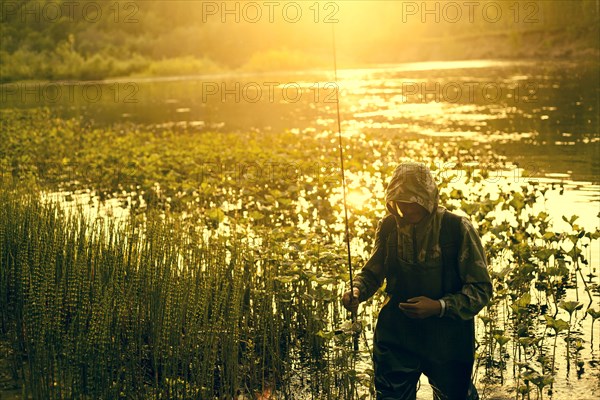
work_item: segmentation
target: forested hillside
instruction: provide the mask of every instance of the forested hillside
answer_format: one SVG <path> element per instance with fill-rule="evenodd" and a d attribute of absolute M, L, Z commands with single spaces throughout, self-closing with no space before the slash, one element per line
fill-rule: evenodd
<path fill-rule="evenodd" d="M 339 58 L 344 66 L 408 61 L 441 60 L 456 58 L 497 58 L 598 57 L 598 28 L 600 0 L 560 1 L 478 1 L 474 2 L 346 1 L 247 2 L 181 1 L 95 1 L 20 0 L 1 2 L 1 19 L 0 80 L 6 82 L 27 79 L 101 79 L 114 76 L 193 74 L 239 69 L 248 70 L 297 69 L 325 66 L 330 68 L 332 51 L 331 26 L 335 26 Z"/>

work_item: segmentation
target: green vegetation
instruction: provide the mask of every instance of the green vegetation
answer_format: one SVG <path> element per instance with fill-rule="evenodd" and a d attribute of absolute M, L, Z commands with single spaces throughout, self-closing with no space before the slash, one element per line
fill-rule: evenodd
<path fill-rule="evenodd" d="M 11 344 L 11 367 L 24 392 L 38 398 L 210 398 L 277 390 L 279 398 L 368 398 L 372 374 L 364 341 L 360 354 L 352 354 L 352 328 L 338 301 L 348 279 L 340 224 L 342 217 L 336 143 L 329 134 L 280 132 L 276 133 L 211 134 L 181 129 L 152 129 L 133 126 L 93 129 L 78 121 L 57 118 L 47 110 L 11 111 L 1 111 L 0 161 L 2 184 L 0 191 L 0 338 Z M 577 225 L 577 217 L 564 218 L 570 229 L 558 233 L 550 229 L 551 216 L 537 208 L 557 186 L 499 177 L 494 173 L 509 168 L 501 157 L 464 141 L 443 142 L 372 133 L 346 140 L 349 188 L 364 187 L 374 194 L 362 209 L 352 208 L 350 221 L 354 266 L 362 266 L 371 248 L 374 223 L 383 211 L 380 189 L 398 161 L 409 158 L 425 161 L 438 173 L 443 205 L 466 212 L 483 236 L 493 274 L 495 298 L 478 319 L 480 329 L 477 362 L 484 378 L 479 387 L 510 378 L 514 392 L 528 399 L 535 387 L 539 398 L 565 377 L 557 353 L 559 335 L 565 338 L 567 374 L 572 363 L 582 375 L 585 365 L 580 352 L 594 343 L 581 324 L 587 315 L 591 330 L 598 313 L 591 307 L 598 286 L 585 250 L 600 236 Z M 130 212 L 125 223 L 100 215 L 93 218 L 67 206 L 86 189 L 103 199 L 118 198 Z M 364 328 L 369 331 L 382 296 L 377 296 L 360 310 Z M 66 201 L 60 205 L 40 198 L 39 191 L 66 190 Z M 491 179 L 505 189 L 496 194 L 485 194 L 486 180 Z M 588 296 L 574 300 L 566 297 L 568 289 L 582 288 Z M 477 160 L 478 169 L 465 166 Z M 510 215 L 506 220 L 497 217 L 504 212 Z"/>
<path fill-rule="evenodd" d="M 25 383 L 24 392 L 36 398 L 130 398 L 140 396 L 175 399 L 226 397 L 275 387 L 293 399 L 293 376 L 301 371 L 312 383 L 314 392 L 326 393 L 335 398 L 346 398 L 348 384 L 339 386 L 333 383 L 347 381 L 348 360 L 339 357 L 340 352 L 328 351 L 318 333 L 330 323 L 339 324 L 336 297 L 325 287 L 338 279 L 322 272 L 324 254 L 312 249 L 313 268 L 300 268 L 283 241 L 284 233 L 260 232 L 260 238 L 248 241 L 248 231 L 233 229 L 228 238 L 205 235 L 204 227 L 150 214 L 143 224 L 133 221 L 119 228 L 101 219 L 90 221 L 76 215 L 70 215 L 29 195 L 16 195 L 2 192 L 0 220 L 2 332 L 12 340 L 14 372 Z M 337 368 L 323 369 L 326 361 L 335 364 Z"/>
<path fill-rule="evenodd" d="M 83 0 L 75 3 L 64 0 L 15 0 L 3 2 L 0 12 L 0 83 L 22 80 L 93 79 L 133 75 L 185 75 L 237 70 L 293 69 L 331 67 L 332 57 L 331 27 L 335 24 L 339 57 L 344 66 L 410 61 L 495 58 L 589 57 L 597 55 L 599 10 L 596 0 L 564 1 L 528 0 L 505 2 L 487 0 L 476 3 L 476 9 L 465 6 L 451 10 L 442 2 L 428 6 L 433 13 L 426 14 L 420 2 L 293 2 L 300 10 L 298 21 L 293 17 L 296 9 L 284 13 L 285 1 L 270 12 L 265 4 L 258 1 L 261 18 L 255 19 L 256 10 L 248 10 L 241 1 L 227 5 L 232 13 L 227 14 L 223 2 L 205 1 L 136 1 L 118 2 Z"/>

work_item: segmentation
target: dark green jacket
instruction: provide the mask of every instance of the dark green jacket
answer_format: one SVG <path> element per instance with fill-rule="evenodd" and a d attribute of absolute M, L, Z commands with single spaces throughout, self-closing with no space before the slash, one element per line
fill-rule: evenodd
<path fill-rule="evenodd" d="M 438 205 L 439 197 L 437 187 L 429 171 L 424 165 L 415 163 L 405 163 L 397 168 L 386 191 L 386 203 L 393 200 L 400 201 L 415 202 L 425 207 L 431 213 L 417 225 L 404 224 L 396 217 L 396 229 L 391 233 L 397 236 L 396 254 L 399 260 L 413 264 L 416 272 L 421 264 L 428 264 L 437 260 L 441 263 L 440 231 L 442 218 L 446 209 Z M 416 295 L 438 294 L 433 299 L 442 298 L 446 304 L 445 317 L 465 320 L 473 318 L 490 300 L 492 293 L 492 285 L 487 269 L 485 253 L 478 234 L 473 226 L 466 217 L 461 217 L 460 248 L 458 252 L 458 269 L 461 285 L 458 291 L 439 293 L 431 293 L 433 282 L 424 282 L 418 283 L 404 282 L 403 287 L 411 286 L 411 291 Z M 390 260 L 393 255 L 387 254 L 387 246 L 382 243 L 382 228 L 385 218 L 379 221 L 375 236 L 375 244 L 370 258 L 355 278 L 354 285 L 360 289 L 360 300 L 363 301 L 371 297 L 386 279 L 394 280 L 396 275 L 390 268 Z M 390 295 L 395 288 L 388 283 L 386 290 Z M 386 218 L 394 218 L 390 214 Z"/>
<path fill-rule="evenodd" d="M 370 258 L 355 278 L 354 286 L 360 288 L 360 301 L 368 299 L 385 283 L 388 296 L 386 303 L 380 313 L 375 334 L 375 356 L 396 369 L 410 361 L 411 355 L 436 361 L 460 360 L 471 361 L 474 355 L 474 329 L 473 318 L 490 300 L 492 293 L 492 285 L 487 269 L 486 258 L 479 236 L 467 217 L 460 217 L 456 232 L 460 237 L 454 238 L 458 248 L 454 249 L 454 260 L 443 266 L 440 234 L 445 208 L 438 205 L 438 189 L 428 169 L 421 164 L 403 164 L 397 168 L 386 192 L 386 202 L 397 201 L 415 202 L 422 205 L 430 214 L 416 225 L 405 224 L 400 217 L 389 215 L 379 221 L 375 237 L 375 245 Z M 420 320 L 408 318 L 397 308 L 398 303 L 417 296 L 426 296 L 433 299 L 443 299 L 446 306 L 444 316 Z M 382 357 L 384 349 L 397 348 L 393 354 L 385 350 L 386 357 Z"/>
<path fill-rule="evenodd" d="M 354 285 L 360 289 L 360 301 L 370 298 L 386 281 L 386 291 L 390 296 L 395 294 L 402 295 L 407 298 L 423 295 L 436 299 L 443 299 L 446 304 L 445 316 L 457 319 L 471 319 L 488 303 L 492 294 L 492 287 L 481 242 L 476 231 L 467 218 L 461 217 L 461 235 L 457 270 L 460 280 L 460 289 L 451 292 L 439 291 L 434 288 L 442 285 L 442 276 L 438 277 L 441 281 L 415 282 L 408 281 L 398 282 L 399 275 L 393 271 L 392 260 L 393 255 L 388 254 L 388 250 L 395 250 L 402 253 L 402 246 L 396 243 L 390 244 L 395 238 L 391 237 L 387 244 L 382 243 L 382 229 L 385 219 L 380 220 L 376 232 L 375 246 L 370 258 L 355 278 Z M 434 240 L 433 249 L 426 258 L 437 258 L 441 264 L 441 248 L 438 237 Z M 420 263 L 417 259 L 413 264 L 417 274 Z M 388 235 L 398 235 L 396 226 Z M 398 293 L 401 287 L 408 287 L 403 293 Z M 412 258 L 415 252 L 411 252 L 408 258 Z M 407 239 L 409 247 L 412 239 Z M 448 285 L 445 290 L 453 290 Z M 405 259 L 401 254 L 397 257 Z M 388 215 L 388 219 L 394 216 Z M 441 213 L 446 212 L 445 208 Z"/>

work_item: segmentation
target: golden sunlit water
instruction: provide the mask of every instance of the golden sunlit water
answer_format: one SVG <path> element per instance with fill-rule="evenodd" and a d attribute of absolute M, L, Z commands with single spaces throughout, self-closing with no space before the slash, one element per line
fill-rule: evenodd
<path fill-rule="evenodd" d="M 383 296 L 379 293 L 359 307 L 360 351 L 351 354 L 349 333 L 353 328 L 339 301 L 350 280 L 349 260 L 356 274 L 370 256 L 378 220 L 386 215 L 385 191 L 394 167 L 403 161 L 421 161 L 430 167 L 440 190 L 442 205 L 470 219 L 481 234 L 496 292 L 492 304 L 476 316 L 477 350 L 474 378 L 482 400 L 599 398 L 600 386 L 598 323 L 600 259 L 600 177 L 598 0 L 564 1 L 287 1 L 263 2 L 233 1 L 73 2 L 5 1 L 0 6 L 0 113 L 0 197 L 9 212 L 0 212 L 0 304 L 0 398 L 91 397 L 123 398 L 135 396 L 250 400 L 355 397 L 373 399 L 371 344 Z M 149 250 L 136 268 L 120 276 L 108 255 L 115 245 L 118 258 L 136 245 Z M 76 285 L 91 277 L 89 294 L 99 275 L 98 297 L 111 292 L 115 297 L 77 307 L 65 300 L 87 291 Z M 31 191 L 45 203 L 59 205 L 67 214 L 18 214 Z M 206 312 L 203 317 L 191 313 L 169 326 L 187 302 L 202 277 L 214 278 L 194 304 Z M 85 239 L 85 224 L 97 242 L 71 242 L 70 249 L 45 254 L 47 242 L 55 243 L 52 225 L 70 239 Z M 68 361 L 81 351 L 80 332 L 91 345 L 79 371 Z M 81 232 L 68 232 L 54 217 L 69 219 L 82 215 Z M 88 247 L 108 265 L 94 266 L 79 259 Z M 434 393 L 422 375 L 417 400 L 431 399 Z M 110 342 L 104 363 L 93 364 L 101 347 L 104 333 Z M 126 336 L 138 326 L 149 327 L 135 341 Z M 140 232 L 120 237 L 133 220 Z M 25 255 L 51 254 L 51 260 L 28 260 Z M 149 318 L 128 325 L 146 307 Z M 541 391 L 533 385 L 554 380 Z M 24 241 L 15 244 L 5 231 Z M 127 304 L 113 304 L 121 295 Z"/>

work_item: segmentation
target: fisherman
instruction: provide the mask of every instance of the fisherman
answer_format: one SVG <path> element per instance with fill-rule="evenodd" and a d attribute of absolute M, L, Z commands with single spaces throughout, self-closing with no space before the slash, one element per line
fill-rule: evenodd
<path fill-rule="evenodd" d="M 479 399 L 471 378 L 475 353 L 474 316 L 491 300 L 492 288 L 484 251 L 480 238 L 468 218 L 451 213 L 439 204 L 438 188 L 428 168 L 422 163 L 406 162 L 397 166 L 386 190 L 386 207 L 389 213 L 378 223 L 373 251 L 370 258 L 354 279 L 352 292 L 343 293 L 342 302 L 346 309 L 356 312 L 359 303 L 369 299 L 385 281 L 386 297 L 375 328 L 373 359 L 377 400 L 416 400 L 417 384 L 422 373 L 427 376 L 434 392 L 434 399 L 454 400 Z"/>

